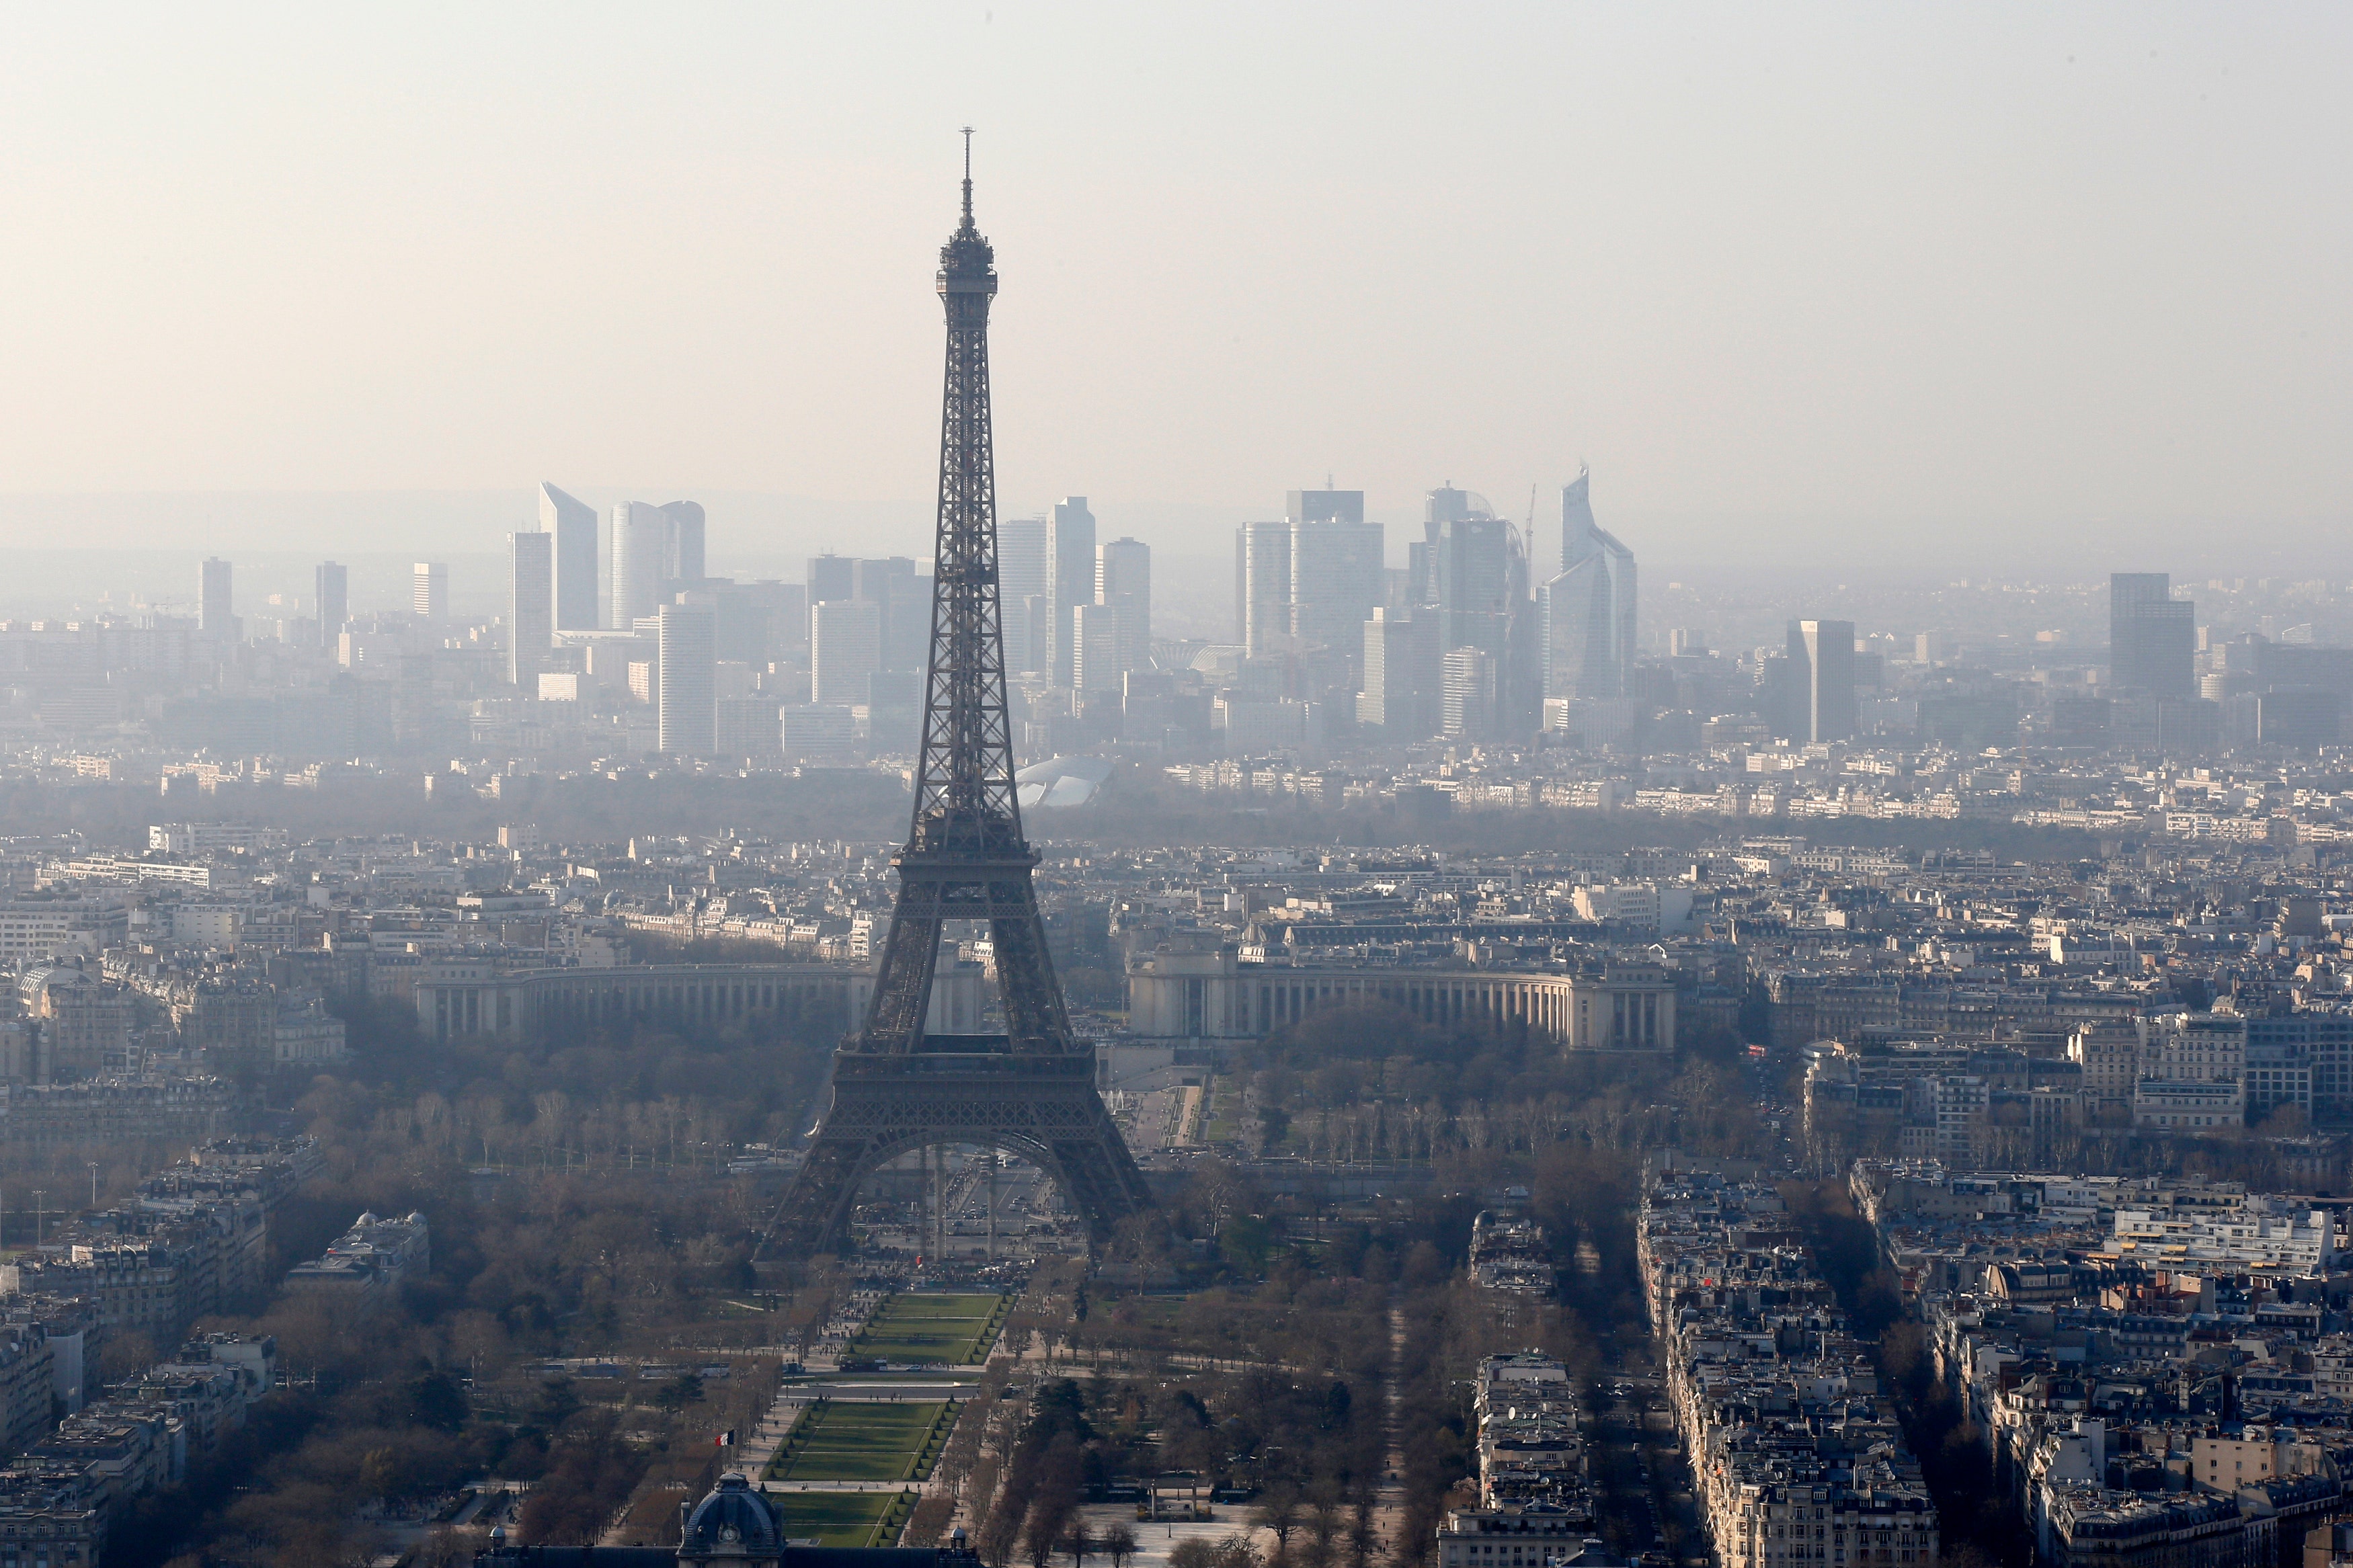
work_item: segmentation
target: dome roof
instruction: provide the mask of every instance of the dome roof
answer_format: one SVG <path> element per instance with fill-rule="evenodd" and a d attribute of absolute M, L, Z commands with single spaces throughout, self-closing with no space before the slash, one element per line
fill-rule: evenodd
<path fill-rule="evenodd" d="M 760 1552 L 776 1553 L 782 1547 L 777 1521 L 768 1504 L 740 1472 L 723 1475 L 714 1489 L 693 1510 L 685 1525 L 681 1549 L 681 1556 Z"/>

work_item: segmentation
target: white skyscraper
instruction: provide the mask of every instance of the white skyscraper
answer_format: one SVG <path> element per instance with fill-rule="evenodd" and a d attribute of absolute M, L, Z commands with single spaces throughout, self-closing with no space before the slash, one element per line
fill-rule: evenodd
<path fill-rule="evenodd" d="M 1070 496 L 1051 508 L 1048 531 L 1049 562 L 1055 610 L 1050 634 L 1053 640 L 1052 677 L 1057 684 L 1069 685 L 1072 679 L 1075 651 L 1071 644 L 1074 608 L 1094 601 L 1096 524 L 1084 496 Z"/>
<path fill-rule="evenodd" d="M 702 756 L 714 754 L 716 744 L 715 615 L 710 603 L 664 603 L 658 608 L 657 748 L 664 753 Z"/>
<path fill-rule="evenodd" d="M 610 563 L 611 626 L 617 630 L 629 630 L 637 619 L 655 615 L 661 601 L 661 585 L 668 574 L 670 525 L 661 508 L 649 503 L 632 501 L 615 504 L 611 516 Z"/>
<path fill-rule="evenodd" d="M 869 700 L 871 677 L 881 668 L 881 606 L 871 601 L 828 599 L 811 605 L 812 702 L 821 704 L 863 704 Z"/>
<path fill-rule="evenodd" d="M 1122 672 L 1150 668 L 1151 615 L 1151 552 L 1147 545 L 1129 536 L 1102 544 L 1096 549 L 1095 603 L 1123 611 L 1125 643 L 1122 654 Z"/>
<path fill-rule="evenodd" d="M 413 564 L 413 613 L 421 619 L 436 623 L 448 617 L 448 565 L 444 563 L 418 562 Z"/>
<path fill-rule="evenodd" d="M 554 626 L 559 630 L 596 630 L 599 626 L 597 517 L 594 509 L 551 484 L 543 482 L 540 491 L 540 531 L 553 537 L 552 564 Z"/>
<path fill-rule="evenodd" d="M 1035 613 L 1041 606 L 1031 602 L 1050 595 L 1051 584 L 1047 520 L 1040 518 L 1003 520 L 998 526 L 998 580 L 1007 669 L 1015 674 L 1039 670 L 1050 664 L 1051 633 L 1044 617 Z M 1043 606 L 1050 613 L 1050 598 L 1042 598 Z"/>
<path fill-rule="evenodd" d="M 528 694 L 536 692 L 539 675 L 546 669 L 554 627 L 554 563 L 557 535 L 544 531 L 519 531 L 510 535 L 510 594 L 508 617 L 509 679 Z"/>

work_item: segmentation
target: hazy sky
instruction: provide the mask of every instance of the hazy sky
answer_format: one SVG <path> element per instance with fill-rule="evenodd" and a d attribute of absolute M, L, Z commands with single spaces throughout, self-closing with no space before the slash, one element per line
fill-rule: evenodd
<path fill-rule="evenodd" d="M 1224 549 L 1211 516 L 1277 510 L 1282 489 L 1334 476 L 1394 521 L 1449 479 L 1516 513 L 1589 459 L 1604 521 L 1699 537 L 1932 523 L 2010 536 L 2232 538 L 2265 522 L 2320 540 L 2353 517 L 2353 7 L 2328 5 L 1043 6 L 996 0 L 966 6 L 14 6 L 0 14 L 0 491 L 521 490 L 538 479 L 659 495 L 723 490 L 925 508 L 934 480 L 941 321 L 929 275 L 954 214 L 959 123 L 976 123 L 979 213 L 1003 274 L 994 336 L 1000 491 L 1008 513 L 1072 490 L 1135 508 L 1166 549 Z"/>

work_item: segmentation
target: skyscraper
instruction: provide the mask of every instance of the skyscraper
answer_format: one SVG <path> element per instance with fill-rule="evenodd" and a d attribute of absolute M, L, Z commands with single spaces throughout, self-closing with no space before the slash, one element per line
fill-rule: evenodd
<path fill-rule="evenodd" d="M 1096 524 L 1084 496 L 1070 496 L 1052 507 L 1048 525 L 1048 547 L 1055 609 L 1052 620 L 1054 683 L 1066 686 L 1072 682 L 1075 657 L 1072 612 L 1081 605 L 1093 603 Z"/>
<path fill-rule="evenodd" d="M 1588 476 L 1584 472 L 1563 490 L 1562 571 L 1538 591 L 1538 634 L 1544 700 L 1611 700 L 1625 695 L 1636 651 L 1636 566 L 1631 552 L 1595 523 L 1588 498 Z"/>
<path fill-rule="evenodd" d="M 2185 698 L 2197 696 L 2195 671 L 2196 628 L 2194 603 L 2171 598 L 2168 574 L 2116 573 L 2111 575 L 2110 680 L 2115 690 L 2158 697 Z"/>
<path fill-rule="evenodd" d="M 438 622 L 448 617 L 448 567 L 445 563 L 417 562 L 413 566 L 412 608 L 415 615 L 425 621 Z"/>
<path fill-rule="evenodd" d="M 1787 638 L 1789 712 L 1784 724 L 1789 738 L 1802 742 L 1816 743 L 1853 737 L 1858 726 L 1854 656 L 1854 626 L 1851 621 L 1799 620 L 1789 623 Z"/>
<path fill-rule="evenodd" d="M 706 576 L 705 541 L 705 512 L 701 504 L 689 500 L 667 502 L 660 509 L 664 521 L 664 573 L 666 581 L 685 584 L 700 584 Z"/>
<path fill-rule="evenodd" d="M 661 601 L 661 586 L 667 576 L 670 551 L 670 521 L 659 507 L 645 502 L 627 501 L 615 504 L 611 514 L 610 619 L 613 629 L 627 631 L 640 618 L 655 616 Z"/>
<path fill-rule="evenodd" d="M 594 509 L 548 482 L 540 487 L 540 531 L 553 536 L 553 584 L 554 626 L 559 630 L 596 630 L 599 626 L 597 517 Z"/>
<path fill-rule="evenodd" d="M 1007 668 L 1011 673 L 1035 672 L 1050 667 L 1051 641 L 1047 618 L 1050 614 L 1051 574 L 1048 544 L 1049 525 L 1045 517 L 1002 521 L 999 525 L 998 576 Z"/>
<path fill-rule="evenodd" d="M 1446 739 L 1476 742 L 1493 738 L 1497 692 L 1495 658 L 1482 647 L 1467 645 L 1448 650 L 1443 658 L 1442 732 Z"/>
<path fill-rule="evenodd" d="M 232 565 L 227 560 L 207 557 L 201 564 L 198 602 L 200 633 L 208 637 L 225 640 L 233 639 L 237 635 L 233 611 Z"/>
<path fill-rule="evenodd" d="M 657 749 L 670 754 L 709 756 L 716 752 L 715 626 L 712 605 L 690 595 L 680 596 L 689 602 L 666 602 L 658 607 Z"/>
<path fill-rule="evenodd" d="M 1437 557 L 1440 534 L 1444 524 L 1488 514 L 1483 503 L 1475 504 L 1470 492 L 1446 485 L 1427 492 L 1425 500 L 1424 537 L 1420 542 L 1408 544 L 1408 576 L 1409 587 L 1409 603 L 1435 605 L 1439 602 Z"/>
<path fill-rule="evenodd" d="M 529 694 L 537 692 L 537 676 L 547 668 L 554 626 L 554 566 L 557 535 L 545 531 L 518 531 L 509 535 L 510 558 L 509 645 L 508 676 L 511 682 Z"/>
<path fill-rule="evenodd" d="M 1094 598 L 1098 605 L 1117 608 L 1124 614 L 1120 671 L 1149 668 L 1151 632 L 1151 553 L 1148 546 L 1130 536 L 1099 545 L 1097 552 Z"/>
<path fill-rule="evenodd" d="M 1290 521 L 1284 521 L 1246 522 L 1242 529 L 1243 584 L 1243 637 L 1247 656 L 1254 658 L 1290 647 L 1292 592 L 1291 571 L 1293 555 Z"/>
<path fill-rule="evenodd" d="M 1382 739 L 1393 742 L 1424 739 L 1437 730 L 1441 679 L 1437 615 L 1427 607 L 1405 610 L 1376 605 L 1363 626 L 1363 679 L 1356 707 L 1357 723 L 1377 730 Z"/>
<path fill-rule="evenodd" d="M 1087 693 L 1115 693 L 1123 690 L 1124 672 L 1135 667 L 1131 661 L 1133 613 L 1122 605 L 1092 604 L 1076 606 L 1072 612 L 1073 688 Z"/>
<path fill-rule="evenodd" d="M 869 677 L 881 668 L 881 606 L 859 599 L 819 601 L 811 606 L 812 702 L 852 704 L 866 702 L 869 697 Z"/>
<path fill-rule="evenodd" d="M 327 561 L 314 568 L 314 593 L 322 645 L 331 649 L 338 647 L 340 633 L 348 618 L 348 574 L 345 565 Z"/>
<path fill-rule="evenodd" d="M 808 560 L 805 578 L 807 602 L 811 605 L 827 600 L 845 600 L 855 597 L 855 559 L 828 552 Z"/>
<path fill-rule="evenodd" d="M 905 557 L 855 559 L 852 564 L 852 597 L 878 607 L 881 668 L 887 670 L 921 669 L 928 654 L 932 581 L 916 574 L 914 560 Z"/>
<path fill-rule="evenodd" d="M 1433 552 L 1435 597 L 1441 615 L 1441 642 L 1447 649 L 1476 646 L 1499 661 L 1505 657 L 1513 603 L 1511 531 L 1506 521 L 1483 514 L 1445 519 L 1439 523 Z"/>
<path fill-rule="evenodd" d="M 1373 607 L 1386 598 L 1382 525 L 1364 522 L 1362 491 L 1324 489 L 1289 491 L 1286 500 L 1291 553 L 1289 582 L 1292 608 L 1290 630 L 1298 647 L 1339 649 L 1355 660 L 1361 657 L 1361 630 Z"/>
<path fill-rule="evenodd" d="M 1363 522 L 1363 491 L 1325 489 L 1286 491 L 1285 514 L 1295 522 L 1307 521 Z"/>

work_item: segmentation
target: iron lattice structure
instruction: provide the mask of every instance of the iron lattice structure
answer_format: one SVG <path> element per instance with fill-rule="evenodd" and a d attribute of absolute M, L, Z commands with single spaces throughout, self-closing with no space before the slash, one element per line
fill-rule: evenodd
<path fill-rule="evenodd" d="M 937 281 L 947 328 L 931 641 L 922 741 L 909 840 L 893 860 L 902 882 L 866 1019 L 836 1056 L 832 1103 L 781 1209 L 771 1244 L 790 1254 L 839 1249 L 859 1182 L 879 1165 L 912 1149 L 964 1142 L 1012 1152 L 1037 1163 L 1061 1186 L 1098 1244 L 1124 1218 L 1151 1205 L 1143 1178 L 1093 1086 L 1093 1051 L 1074 1037 L 1045 940 L 1014 777 L 1001 631 L 987 343 L 987 316 L 997 288 L 992 248 L 974 224 L 968 143 L 961 223 L 942 250 Z M 936 953 L 948 921 L 987 921 L 1007 1028 L 1005 1037 L 926 1036 Z"/>

